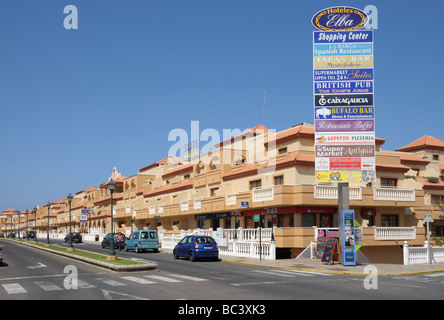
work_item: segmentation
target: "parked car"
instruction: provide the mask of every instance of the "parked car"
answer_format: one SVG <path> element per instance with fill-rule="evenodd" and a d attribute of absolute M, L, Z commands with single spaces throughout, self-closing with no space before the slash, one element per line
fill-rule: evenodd
<path fill-rule="evenodd" d="M 102 246 L 102 248 L 110 247 L 110 245 L 111 233 L 108 233 L 103 239 L 101 244 Z M 118 238 L 118 233 L 113 233 L 114 237 L 114 248 L 118 248 L 118 241 L 117 236 Z M 122 249 L 124 246 L 124 244 L 126 240 L 125 234 L 124 236 L 122 233 L 123 239 Z"/>
<path fill-rule="evenodd" d="M 36 234 L 35 231 L 29 231 L 28 234 L 28 239 L 34 239 L 36 238 Z"/>
<path fill-rule="evenodd" d="M 1 252 L 2 248 L 0 246 L 0 266 L 2 266 L 2 257 Z"/>
<path fill-rule="evenodd" d="M 200 258 L 211 258 L 216 261 L 218 260 L 219 256 L 219 252 L 216 241 L 210 236 L 191 235 L 183 238 L 175 247 L 173 251 L 173 255 L 176 260 L 180 257 L 187 257 L 193 262 Z"/>
<path fill-rule="evenodd" d="M 70 238 L 71 236 L 72 242 L 81 243 L 82 241 L 82 236 L 79 232 L 76 232 L 72 233 L 68 233 L 65 237 L 64 241 L 66 244 L 69 240 L 69 236 Z"/>
<path fill-rule="evenodd" d="M 158 234 L 156 230 L 136 230 L 138 231 L 133 231 L 129 238 L 125 241 L 125 251 L 131 250 L 135 250 L 136 253 L 140 252 L 141 250 L 144 251 L 151 248 L 154 252 L 158 252 L 159 244 Z"/>
<path fill-rule="evenodd" d="M 5 236 L 5 234 L 4 233 L 0 233 L 0 238 L 4 238 Z"/>

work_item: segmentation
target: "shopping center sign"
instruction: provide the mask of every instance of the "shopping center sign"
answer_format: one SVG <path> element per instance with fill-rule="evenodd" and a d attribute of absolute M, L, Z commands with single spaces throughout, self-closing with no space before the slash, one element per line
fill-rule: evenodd
<path fill-rule="evenodd" d="M 375 121 L 373 59 L 374 51 L 373 42 L 374 36 L 372 30 L 360 30 L 369 22 L 369 17 L 363 10 L 343 6 L 327 8 L 316 13 L 312 20 L 313 27 L 321 31 L 313 31 L 313 98 L 315 133 L 315 144 L 316 182 L 374 182 L 376 177 L 375 166 Z"/>

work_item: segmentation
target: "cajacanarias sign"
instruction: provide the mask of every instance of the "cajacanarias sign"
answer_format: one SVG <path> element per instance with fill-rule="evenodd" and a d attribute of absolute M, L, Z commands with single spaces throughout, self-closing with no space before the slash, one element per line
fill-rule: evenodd
<path fill-rule="evenodd" d="M 346 7 L 343 6 L 339 7 L 333 7 L 324 9 L 318 12 L 313 16 L 312 21 L 313 26 L 317 29 L 321 31 L 347 31 L 358 30 L 365 26 L 368 21 L 368 17 L 366 13 L 359 9 L 351 7 Z"/>

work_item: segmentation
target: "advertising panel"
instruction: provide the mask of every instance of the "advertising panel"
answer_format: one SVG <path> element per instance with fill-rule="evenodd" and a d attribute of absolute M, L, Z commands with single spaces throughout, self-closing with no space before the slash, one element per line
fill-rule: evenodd
<path fill-rule="evenodd" d="M 372 119 L 370 120 L 315 120 L 315 128 L 316 132 L 374 132 L 374 120 Z"/>
<path fill-rule="evenodd" d="M 333 81 L 356 80 L 373 80 L 373 68 L 366 68 L 364 69 L 324 69 L 314 70 L 313 78 L 315 82 L 318 81 Z"/>
<path fill-rule="evenodd" d="M 337 81 L 335 82 L 314 82 L 314 94 L 325 94 L 344 93 L 342 94 L 351 93 L 373 93 L 373 81 Z"/>
<path fill-rule="evenodd" d="M 373 106 L 373 94 L 331 94 L 329 95 L 315 95 L 315 107 L 322 106 L 333 106 L 331 107 L 338 106 Z"/>
<path fill-rule="evenodd" d="M 363 143 L 370 144 L 374 144 L 375 140 L 375 137 L 373 133 L 332 133 L 334 134 L 326 133 L 315 133 L 315 145 L 336 144 L 345 142 L 348 144 L 352 144 L 356 143 L 363 144 Z"/>
<path fill-rule="evenodd" d="M 313 56 L 335 56 L 339 55 L 343 56 L 360 55 L 373 55 L 373 43 L 362 43 L 358 44 L 350 43 L 341 43 L 339 44 L 315 44 L 313 50 Z"/>
<path fill-rule="evenodd" d="M 359 30 L 366 22 L 366 16 L 361 14 L 359 9 L 347 7 L 332 7 L 321 10 L 313 17 L 312 22 L 316 29 L 321 31 L 313 31 L 313 95 L 315 138 L 315 160 L 316 182 L 364 182 L 375 181 L 376 176 L 375 153 L 375 122 L 373 56 L 374 52 L 373 38 L 373 30 Z"/>
<path fill-rule="evenodd" d="M 340 240 L 342 265 L 356 265 L 355 240 L 355 225 L 354 210 L 341 210 L 340 215 L 340 222 L 341 227 L 340 234 Z"/>
<path fill-rule="evenodd" d="M 331 32 L 317 31 L 313 32 L 313 41 L 316 45 L 316 43 L 345 43 L 343 42 L 352 43 L 369 42 L 373 42 L 373 31 L 369 30 L 361 30 L 359 31 L 350 32 L 346 31 Z"/>
<path fill-rule="evenodd" d="M 318 12 L 314 15 L 312 19 L 312 23 L 315 28 L 319 30 L 328 31 L 344 31 L 357 30 L 363 28 L 368 21 L 368 17 L 366 13 L 359 9 L 351 7 L 342 6 L 340 7 L 332 7 L 324 9 Z"/>
<path fill-rule="evenodd" d="M 316 157 L 375 157 L 375 149 L 374 145 L 365 145 L 316 145 L 315 148 Z"/>
<path fill-rule="evenodd" d="M 338 120 L 345 119 L 374 119 L 374 108 L 371 106 L 368 107 L 315 107 L 315 120 L 324 119 L 328 120 L 329 119 L 334 119 Z"/>
<path fill-rule="evenodd" d="M 319 69 L 330 68 L 334 69 L 337 68 L 368 68 L 373 67 L 373 56 L 367 55 L 360 55 L 356 56 L 314 56 L 313 61 L 315 69 Z"/>

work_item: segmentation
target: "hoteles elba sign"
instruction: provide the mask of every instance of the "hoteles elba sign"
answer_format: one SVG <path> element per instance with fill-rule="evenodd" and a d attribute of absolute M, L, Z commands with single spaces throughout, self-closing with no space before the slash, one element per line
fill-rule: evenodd
<path fill-rule="evenodd" d="M 312 23 L 315 28 L 322 31 L 349 31 L 361 29 L 368 22 L 368 18 L 366 13 L 360 9 L 349 7 L 330 7 L 322 10 L 315 14 L 312 19 Z"/>
<path fill-rule="evenodd" d="M 313 32 L 313 98 L 315 133 L 315 158 L 316 182 L 374 182 L 376 178 L 375 163 L 375 110 L 374 106 L 373 37 L 373 30 L 360 30 L 368 23 L 369 17 L 365 12 L 359 9 L 345 6 L 338 6 L 324 9 L 316 13 L 312 19 L 313 26 L 320 31 Z"/>

